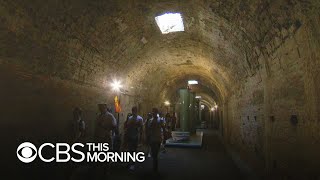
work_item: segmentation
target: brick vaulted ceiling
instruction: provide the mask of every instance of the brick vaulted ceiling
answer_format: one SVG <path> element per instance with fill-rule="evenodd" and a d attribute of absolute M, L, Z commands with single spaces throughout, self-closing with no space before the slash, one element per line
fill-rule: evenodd
<path fill-rule="evenodd" d="M 189 78 L 196 78 L 203 82 L 203 91 L 221 102 L 235 88 L 238 83 L 255 74 L 260 72 L 261 66 L 268 66 L 267 57 L 287 38 L 293 35 L 300 26 L 302 21 L 315 11 L 319 10 L 319 1 L 285 0 L 245 0 L 241 1 L 227 0 L 191 0 L 179 1 L 165 0 L 151 1 L 139 0 L 135 1 L 79 0 L 35 0 L 31 1 L 25 0 L 2 0 L 0 4 L 1 30 L 0 36 L 1 41 L 0 54 L 7 61 L 14 61 L 38 73 L 102 88 L 115 77 L 125 82 L 126 88 L 135 93 L 149 92 L 148 98 L 159 97 L 154 95 L 161 93 L 162 98 L 169 96 Z M 162 35 L 155 22 L 154 17 L 166 12 L 181 12 L 186 32 L 179 32 Z"/>

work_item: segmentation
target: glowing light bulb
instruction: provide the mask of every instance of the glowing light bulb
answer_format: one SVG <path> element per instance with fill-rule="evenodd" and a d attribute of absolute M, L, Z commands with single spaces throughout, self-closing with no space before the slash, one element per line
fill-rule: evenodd
<path fill-rule="evenodd" d="M 111 84 L 113 90 L 118 91 L 120 91 L 120 89 L 122 86 L 120 81 L 114 80 Z"/>

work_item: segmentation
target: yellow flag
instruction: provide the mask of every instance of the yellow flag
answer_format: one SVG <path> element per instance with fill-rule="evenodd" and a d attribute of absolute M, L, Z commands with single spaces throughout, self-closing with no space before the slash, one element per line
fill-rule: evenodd
<path fill-rule="evenodd" d="M 115 96 L 114 100 L 115 104 L 115 112 L 119 113 L 120 111 L 121 113 L 121 109 L 119 100 L 118 96 Z"/>

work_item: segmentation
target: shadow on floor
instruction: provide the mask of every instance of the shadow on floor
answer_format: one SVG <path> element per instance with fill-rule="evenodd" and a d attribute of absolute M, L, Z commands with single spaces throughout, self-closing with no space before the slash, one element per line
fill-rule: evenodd
<path fill-rule="evenodd" d="M 202 148 L 189 148 L 167 147 L 167 153 L 159 153 L 159 174 L 152 173 L 152 159 L 147 157 L 144 163 L 136 163 L 136 169 L 132 172 L 128 171 L 125 164 L 113 164 L 109 175 L 106 170 L 94 171 L 94 169 L 84 165 L 77 168 L 70 179 L 93 179 L 94 175 L 98 179 L 151 179 L 176 179 L 233 179 L 237 180 L 242 179 L 248 179 L 245 174 L 240 171 L 226 152 L 216 133 L 210 130 L 205 130 Z"/>

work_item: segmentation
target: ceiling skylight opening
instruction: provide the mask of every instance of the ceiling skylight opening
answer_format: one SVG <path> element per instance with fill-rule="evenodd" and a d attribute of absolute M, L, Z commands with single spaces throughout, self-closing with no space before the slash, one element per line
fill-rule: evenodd
<path fill-rule="evenodd" d="M 184 27 L 182 17 L 180 13 L 165 13 L 165 14 L 155 17 L 156 22 L 162 33 L 163 34 L 167 34 L 171 32 L 175 32 L 184 31 Z"/>

